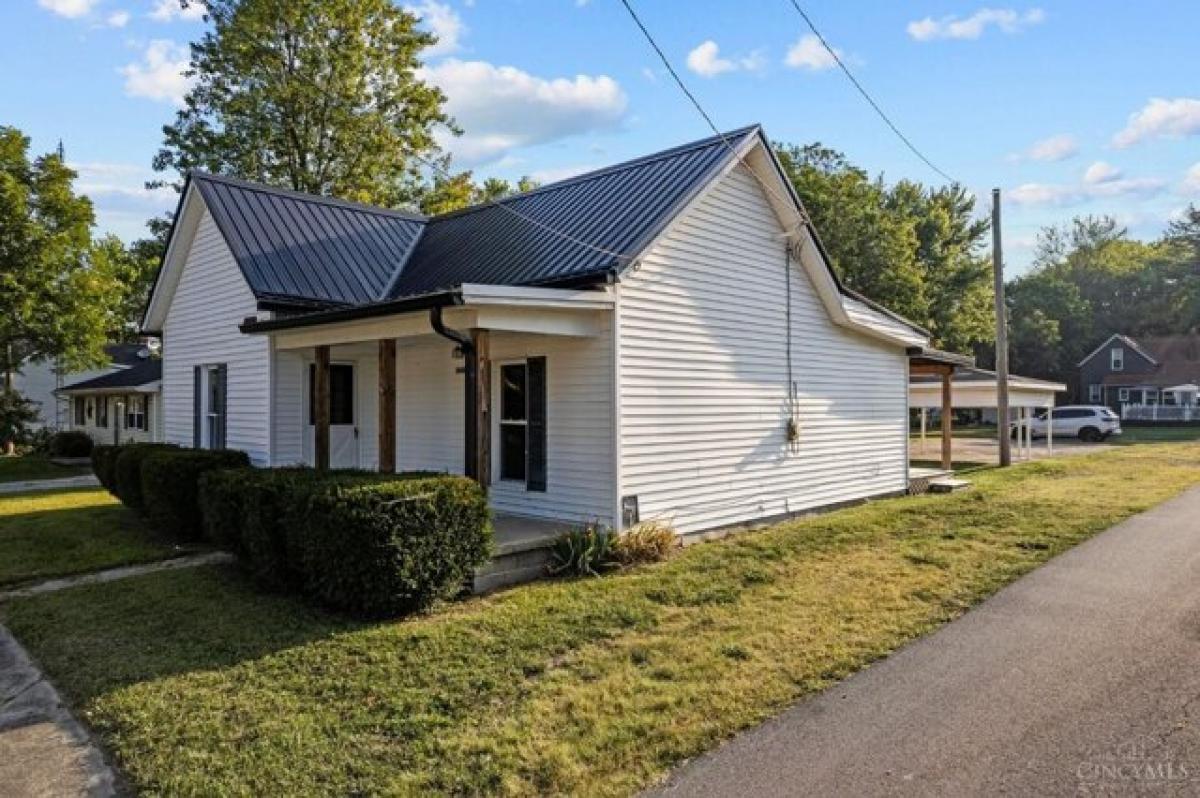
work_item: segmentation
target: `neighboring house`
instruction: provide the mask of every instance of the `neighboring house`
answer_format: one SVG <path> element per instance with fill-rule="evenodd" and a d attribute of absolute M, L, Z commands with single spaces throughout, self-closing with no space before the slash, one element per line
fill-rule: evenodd
<path fill-rule="evenodd" d="M 137 442 L 154 442 L 162 440 L 162 359 L 144 347 L 139 350 L 139 360 L 131 365 L 91 378 L 69 383 L 55 392 L 66 401 L 67 413 L 65 428 L 86 431 L 97 443 L 114 444 Z"/>
<path fill-rule="evenodd" d="M 144 318 L 144 329 L 162 336 L 165 440 L 189 446 L 245 449 L 257 465 L 311 464 L 389 470 L 428 469 L 469 474 L 488 488 L 491 506 L 500 515 L 624 525 L 649 517 L 666 518 L 681 532 L 692 532 L 902 491 L 908 484 L 908 357 L 928 346 L 926 332 L 840 287 L 816 235 L 758 126 L 676 148 L 466 210 L 429 218 L 197 173 L 187 179 L 167 251 Z"/>
<path fill-rule="evenodd" d="M 133 368 L 143 362 L 158 342 L 143 341 L 138 343 L 105 345 L 104 352 L 109 364 L 101 368 L 78 371 L 62 370 L 54 359 L 26 360 L 14 377 L 14 388 L 37 407 L 39 416 L 32 426 L 36 428 L 67 429 L 71 424 L 71 408 L 67 398 L 57 392 L 65 386 Z"/>
<path fill-rule="evenodd" d="M 1165 405 L 1196 405 L 1200 384 L 1200 332 L 1182 335 L 1134 338 L 1115 333 L 1079 363 L 1081 398 L 1088 403 L 1105 405 L 1115 410 L 1130 405 L 1148 406 Z"/>

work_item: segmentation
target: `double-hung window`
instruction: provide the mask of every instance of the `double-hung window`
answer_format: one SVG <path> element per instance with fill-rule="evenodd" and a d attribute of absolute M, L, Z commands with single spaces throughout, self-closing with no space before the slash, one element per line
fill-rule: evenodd
<path fill-rule="evenodd" d="M 227 368 L 225 364 L 212 364 L 194 367 L 193 406 L 193 444 L 194 448 L 222 449 L 226 447 L 227 409 Z"/>
<path fill-rule="evenodd" d="M 126 397 L 124 425 L 126 429 L 147 430 L 147 396 L 134 394 Z"/>
<path fill-rule="evenodd" d="M 545 357 L 532 357 L 522 362 L 500 364 L 498 394 L 499 479 L 503 481 L 523 481 L 528 491 L 545 491 L 547 487 L 547 386 Z"/>
<path fill-rule="evenodd" d="M 107 428 L 108 424 L 108 406 L 109 402 L 108 397 L 103 395 L 96 398 L 96 404 L 97 409 L 96 416 L 96 426 L 100 428 Z"/>
<path fill-rule="evenodd" d="M 86 426 L 86 399 L 83 397 L 76 397 L 73 399 L 74 425 L 78 427 Z"/>
<path fill-rule="evenodd" d="M 1102 401 L 1102 386 L 1098 384 L 1089 384 L 1089 402 L 1096 405 Z"/>
<path fill-rule="evenodd" d="M 1124 350 L 1120 347 L 1114 347 L 1111 351 L 1111 360 L 1110 362 L 1112 371 L 1123 371 L 1124 361 Z"/>

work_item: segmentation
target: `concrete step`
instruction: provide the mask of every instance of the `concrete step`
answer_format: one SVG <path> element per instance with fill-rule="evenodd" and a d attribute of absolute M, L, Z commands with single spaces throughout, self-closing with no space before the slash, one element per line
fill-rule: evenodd
<path fill-rule="evenodd" d="M 934 493 L 950 493 L 969 488 L 971 484 L 969 481 L 955 478 L 941 478 L 929 481 L 929 490 Z"/>
<path fill-rule="evenodd" d="M 546 575 L 547 566 L 551 560 L 551 545 L 543 545 L 536 547 L 498 553 L 494 559 L 476 570 L 472 588 L 474 593 L 484 593 L 492 590 L 538 579 Z"/>

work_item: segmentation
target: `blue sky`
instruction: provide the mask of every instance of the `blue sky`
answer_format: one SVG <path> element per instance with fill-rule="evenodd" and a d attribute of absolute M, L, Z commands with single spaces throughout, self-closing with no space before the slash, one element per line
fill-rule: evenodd
<path fill-rule="evenodd" d="M 1035 4 L 808 0 L 804 5 L 828 39 L 906 134 L 937 164 L 986 200 L 992 185 L 1005 190 L 1005 240 L 1011 269 L 1025 269 L 1038 228 L 1084 213 L 1110 213 L 1141 237 L 1152 237 L 1190 201 L 1200 202 L 1200 87 L 1196 73 L 1195 31 L 1200 29 L 1200 3 L 1081 0 Z M 617 0 L 412 0 L 410 4 L 443 39 L 427 57 L 427 78 L 443 87 L 466 136 L 447 142 L 458 167 L 511 178 L 527 173 L 546 181 L 705 136 L 709 129 L 664 72 Z M 174 206 L 172 194 L 142 189 L 152 157 L 186 83 L 178 73 L 189 41 L 202 33 L 203 22 L 179 10 L 177 0 L 6 0 L 0 8 L 0 124 L 16 125 L 33 137 L 35 151 L 47 151 L 62 139 L 81 186 L 97 203 L 98 229 L 131 238 L 142 234 L 144 220 Z M 633 0 L 641 16 L 717 123 L 725 129 L 760 121 L 774 139 L 831 145 L 874 174 L 932 182 L 941 181 L 883 125 L 807 33 L 788 0 L 681 2 L 677 0 Z"/>

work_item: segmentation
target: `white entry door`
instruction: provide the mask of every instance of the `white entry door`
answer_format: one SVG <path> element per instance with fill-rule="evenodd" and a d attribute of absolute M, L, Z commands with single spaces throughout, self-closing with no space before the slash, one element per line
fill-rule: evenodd
<path fill-rule="evenodd" d="M 356 370 L 353 363 L 331 363 L 329 384 L 330 420 L 330 467 L 336 469 L 359 467 L 359 440 L 356 380 Z M 305 461 L 311 465 L 315 464 L 315 413 L 313 403 L 316 369 L 315 364 L 309 362 L 305 391 L 306 434 L 305 439 Z"/>

